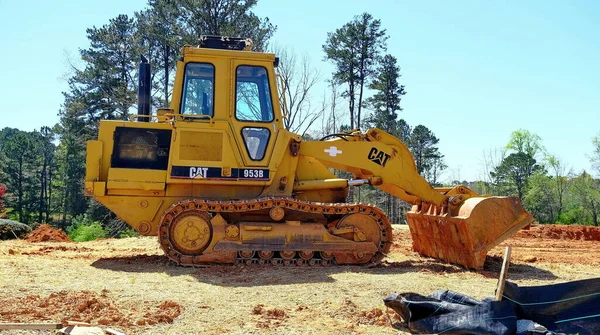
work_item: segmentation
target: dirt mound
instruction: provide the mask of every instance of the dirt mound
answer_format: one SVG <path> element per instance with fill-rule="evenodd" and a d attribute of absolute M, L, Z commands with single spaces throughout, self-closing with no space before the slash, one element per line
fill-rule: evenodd
<path fill-rule="evenodd" d="M 517 237 L 545 238 L 563 240 L 575 240 L 596 241 L 600 241 L 600 227 L 576 225 L 542 225 L 540 226 L 532 227 L 529 231 L 525 230 L 519 232 L 516 236 Z"/>
<path fill-rule="evenodd" d="M 89 291 L 53 293 L 44 298 L 37 295 L 33 295 L 22 298 L 0 298 L 0 311 L 3 321 L 10 322 L 31 322 L 50 321 L 66 323 L 67 320 L 85 322 L 95 325 L 100 325 L 130 329 L 137 326 L 153 325 L 159 323 L 172 323 L 174 319 L 180 315 L 182 307 L 173 301 L 166 301 L 157 306 L 150 305 L 147 301 L 138 302 L 131 308 L 123 308 L 107 295 L 110 291 L 104 290 L 100 293 Z"/>
<path fill-rule="evenodd" d="M 26 236 L 24 240 L 31 242 L 43 242 L 47 241 L 66 242 L 71 242 L 70 238 L 60 229 L 53 229 L 50 225 L 46 224 L 42 224 L 37 228 Z"/>

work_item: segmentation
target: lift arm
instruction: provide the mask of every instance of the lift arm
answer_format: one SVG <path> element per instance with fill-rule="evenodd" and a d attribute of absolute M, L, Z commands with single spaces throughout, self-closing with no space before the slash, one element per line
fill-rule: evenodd
<path fill-rule="evenodd" d="M 325 141 L 301 142 L 299 154 L 313 157 L 322 162 L 326 166 L 353 173 L 357 179 L 368 179 L 370 184 L 376 186 L 386 192 L 411 204 L 419 204 L 423 201 L 438 206 L 444 206 L 447 202 L 451 189 L 446 188 L 434 189 L 418 172 L 413 158 L 407 147 L 397 138 L 381 130 L 374 128 L 364 133 L 357 131 L 336 135 Z M 478 195 L 467 189 L 469 194 Z"/>

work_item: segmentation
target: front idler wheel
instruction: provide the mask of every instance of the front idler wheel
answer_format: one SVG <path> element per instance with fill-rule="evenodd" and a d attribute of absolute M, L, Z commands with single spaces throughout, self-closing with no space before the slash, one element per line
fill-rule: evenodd
<path fill-rule="evenodd" d="M 213 235 L 213 228 L 211 222 L 212 218 L 210 214 L 204 211 L 200 211 L 193 207 L 180 205 L 173 208 L 164 215 L 159 230 L 159 240 L 161 247 L 172 261 L 176 262 L 177 264 L 190 265 L 194 264 L 194 257 L 202 255 L 211 243 Z"/>

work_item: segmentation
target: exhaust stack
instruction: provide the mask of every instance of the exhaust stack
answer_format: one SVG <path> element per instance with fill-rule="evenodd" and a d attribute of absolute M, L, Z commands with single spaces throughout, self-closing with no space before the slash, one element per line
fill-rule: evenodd
<path fill-rule="evenodd" d="M 138 115 L 150 115 L 150 107 L 151 99 L 150 95 L 151 77 L 151 72 L 150 65 L 147 59 L 142 55 L 141 57 L 141 61 L 139 65 L 138 88 Z M 147 117 L 138 118 L 138 121 L 145 122 L 149 122 L 151 118 Z"/>

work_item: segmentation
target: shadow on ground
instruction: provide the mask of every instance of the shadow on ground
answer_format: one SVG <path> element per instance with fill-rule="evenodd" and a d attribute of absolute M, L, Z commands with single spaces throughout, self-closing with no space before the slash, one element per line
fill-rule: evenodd
<path fill-rule="evenodd" d="M 470 271 L 459 266 L 443 263 L 430 259 L 399 261 L 401 262 L 386 261 L 374 266 L 302 266 L 238 265 L 207 265 L 199 267 L 186 267 L 178 266 L 171 262 L 163 255 L 136 255 L 136 256 L 101 258 L 91 264 L 94 268 L 123 272 L 148 272 L 165 273 L 171 276 L 179 276 L 184 275 L 191 276 L 201 282 L 219 286 L 238 287 L 245 287 L 271 285 L 286 285 L 302 283 L 313 283 L 318 282 L 327 283 L 336 281 L 331 275 L 344 272 L 365 273 L 376 275 L 385 275 L 418 272 L 436 274 L 460 273 Z M 550 280 L 558 278 L 550 272 L 546 270 L 523 264 L 510 264 L 510 279 L 533 279 Z M 500 257 L 488 257 L 484 269 L 475 272 L 487 278 L 498 278 L 502 261 Z"/>
<path fill-rule="evenodd" d="M 513 280 L 531 279 L 544 280 L 554 280 L 558 278 L 550 271 L 526 264 L 520 263 L 514 263 L 510 262 L 508 270 L 509 278 Z M 483 270 L 477 272 L 488 278 L 498 278 L 501 268 L 503 260 L 502 257 L 496 256 L 487 256 L 486 259 Z"/>

